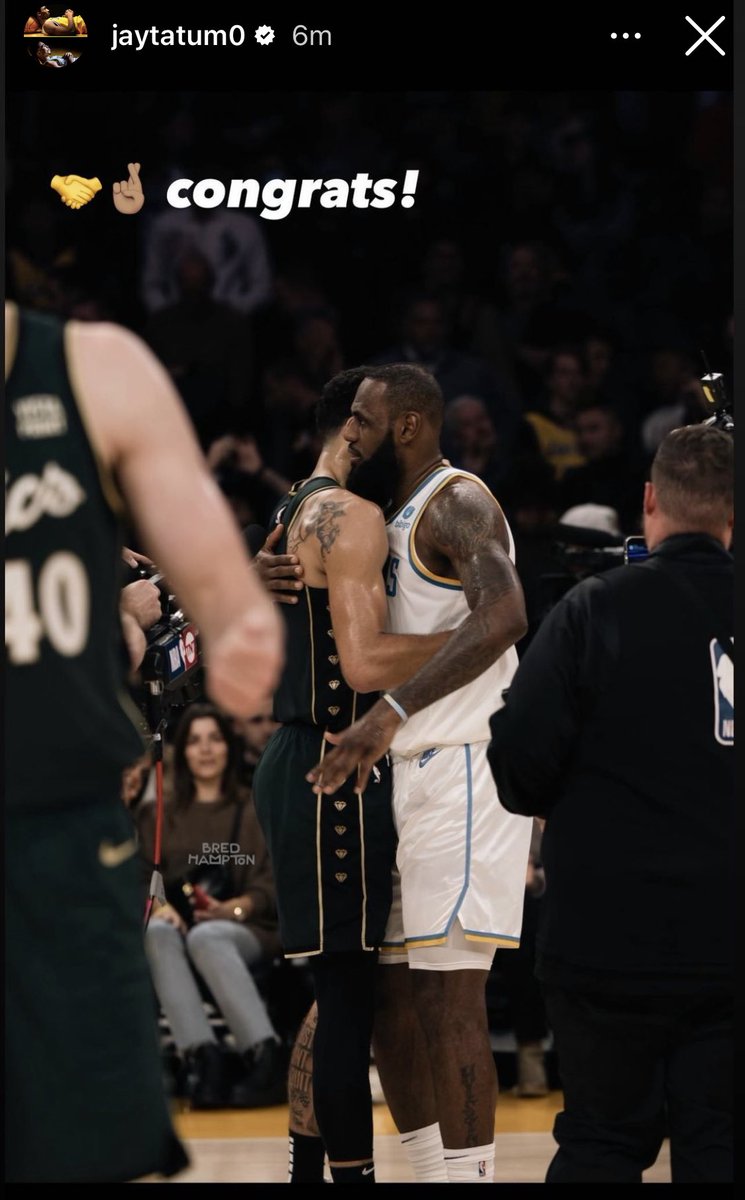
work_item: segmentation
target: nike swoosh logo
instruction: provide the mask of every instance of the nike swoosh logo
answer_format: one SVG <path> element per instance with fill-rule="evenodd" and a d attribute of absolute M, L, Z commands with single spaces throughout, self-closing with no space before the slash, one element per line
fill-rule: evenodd
<path fill-rule="evenodd" d="M 130 838 L 117 846 L 107 840 L 101 841 L 98 851 L 98 857 L 101 864 L 109 868 L 117 867 L 137 853 L 137 845 L 134 838 Z"/>
<path fill-rule="evenodd" d="M 431 749 L 424 751 L 421 756 L 418 764 L 420 768 L 426 766 L 429 761 L 438 753 L 440 748 L 431 748 Z"/>
<path fill-rule="evenodd" d="M 371 1167 L 367 1168 L 363 1168 L 362 1171 L 362 1175 L 365 1176 L 370 1174 L 374 1172 L 374 1167 Z"/>

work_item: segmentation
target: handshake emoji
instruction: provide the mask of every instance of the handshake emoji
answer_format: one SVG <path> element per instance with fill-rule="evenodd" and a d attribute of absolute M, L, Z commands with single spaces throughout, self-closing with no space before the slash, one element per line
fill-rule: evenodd
<path fill-rule="evenodd" d="M 100 180 L 96 177 L 90 179 L 86 179 L 77 175 L 72 174 L 65 176 L 55 175 L 51 181 L 51 186 L 60 196 L 64 204 L 73 209 L 79 209 L 89 202 L 102 187 Z"/>
<path fill-rule="evenodd" d="M 101 181 L 96 177 L 89 179 L 73 174 L 64 176 L 56 175 L 52 178 L 50 185 L 60 196 L 65 205 L 76 210 L 87 204 L 102 188 Z M 140 163 L 128 163 L 129 174 L 127 179 L 114 183 L 112 189 L 112 200 L 117 211 L 126 215 L 136 214 L 144 205 L 144 195 L 139 175 Z"/>

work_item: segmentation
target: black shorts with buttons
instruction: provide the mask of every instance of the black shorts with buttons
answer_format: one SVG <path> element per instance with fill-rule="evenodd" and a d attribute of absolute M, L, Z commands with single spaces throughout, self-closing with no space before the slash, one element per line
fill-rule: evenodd
<path fill-rule="evenodd" d="M 333 795 L 316 795 L 304 776 L 322 757 L 323 729 L 298 723 L 282 727 L 271 738 L 256 769 L 254 780 L 255 807 L 268 845 L 276 884 L 280 931 L 286 957 L 376 949 L 383 938 L 391 902 L 391 880 L 396 850 L 396 836 L 392 812 L 392 772 L 386 756 L 372 770 L 362 798 L 354 792 L 354 775 Z"/>

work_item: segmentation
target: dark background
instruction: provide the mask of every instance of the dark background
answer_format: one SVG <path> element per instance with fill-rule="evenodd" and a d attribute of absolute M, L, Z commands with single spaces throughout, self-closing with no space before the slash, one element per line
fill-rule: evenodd
<path fill-rule="evenodd" d="M 551 13 L 529 6 L 485 20 L 462 5 L 449 21 L 389 6 L 342 16 L 211 10 L 191 20 L 178 11 L 80 5 L 90 36 L 67 40 L 81 55 L 66 71 L 42 71 L 21 34 L 30 6 L 10 5 L 7 32 L 6 256 L 7 294 L 25 304 L 81 319 L 112 318 L 144 335 L 170 370 L 206 447 L 224 432 L 254 434 L 265 463 L 295 479 L 311 459 L 312 402 L 333 372 L 401 349 L 401 311 L 412 294 L 432 296 L 444 307 L 448 350 L 473 361 L 445 393 L 482 396 L 499 431 L 509 398 L 519 413 L 546 410 L 546 367 L 558 349 L 584 356 L 582 401 L 592 398 L 587 365 L 588 339 L 603 338 L 613 361 L 598 396 L 620 412 L 630 453 L 641 451 L 643 420 L 662 406 L 695 403 L 695 378 L 704 372 L 701 350 L 733 390 L 733 24 L 730 4 L 690 13 L 703 30 L 727 14 L 713 35 L 726 54 L 704 44 L 686 57 L 697 36 L 679 3 L 625 6 L 622 15 L 588 14 L 576 5 Z M 175 178 L 352 178 L 360 172 L 401 180 L 414 167 L 420 176 L 413 208 L 294 210 L 281 221 L 261 219 L 253 210 L 229 210 L 268 255 L 270 281 L 260 304 L 236 315 L 218 283 L 203 325 L 179 310 L 157 313 L 144 276 L 153 248 L 163 213 L 167 186 Z M 219 49 L 169 47 L 110 51 L 112 20 L 122 27 L 247 27 L 246 45 Z M 80 212 L 67 209 L 49 186 L 53 174 L 99 176 L 104 190 Z M 135 218 L 116 213 L 111 201 L 112 182 L 126 178 L 129 161 L 140 161 L 146 206 Z M 294 47 L 290 35 L 295 22 L 332 30 L 333 47 Z M 253 41 L 253 23 L 273 23 L 276 41 L 266 48 Z M 527 256 L 538 283 L 515 278 L 515 263 Z M 491 482 L 511 505 L 503 464 Z M 260 523 L 272 505 L 266 493 L 252 505 Z M 611 40 L 609 32 L 638 32 L 642 39 Z M 222 207 L 202 216 L 224 218 Z"/>
<path fill-rule="evenodd" d="M 7 135 L 7 246 L 39 261 L 69 249 L 64 275 L 68 310 L 93 300 L 91 309 L 142 330 L 146 322 L 139 277 L 150 222 L 165 205 L 165 186 L 174 178 L 352 177 L 359 171 L 402 179 L 406 168 L 419 167 L 420 176 L 414 208 L 297 210 L 281 221 L 258 220 L 276 273 L 301 270 L 317 281 L 338 322 L 347 365 L 360 361 L 393 340 L 398 296 L 419 281 L 423 256 L 434 239 L 451 238 L 463 251 L 468 289 L 499 308 L 504 302 L 504 256 L 511 246 L 525 240 L 547 244 L 559 258 L 563 296 L 591 322 L 608 326 L 625 357 L 627 373 L 634 384 L 644 380 L 646 354 L 661 341 L 706 351 L 718 370 L 728 366 L 731 351 L 725 327 L 732 310 L 732 104 L 729 92 L 523 91 L 405 91 L 178 92 L 168 95 L 138 90 L 97 94 L 69 91 L 57 104 L 38 91 L 9 96 Z M 81 211 L 68 211 L 48 186 L 53 174 L 70 172 L 102 179 L 104 192 Z M 111 182 L 126 177 L 128 160 L 141 161 L 146 207 L 134 219 L 116 214 L 110 200 Z M 590 182 L 583 183 L 556 142 L 576 135 L 579 122 L 592 165 Z M 277 349 L 259 343 L 251 369 L 256 382 L 261 376 L 263 352 Z M 9 294 L 19 295 L 17 272 L 8 271 Z"/>

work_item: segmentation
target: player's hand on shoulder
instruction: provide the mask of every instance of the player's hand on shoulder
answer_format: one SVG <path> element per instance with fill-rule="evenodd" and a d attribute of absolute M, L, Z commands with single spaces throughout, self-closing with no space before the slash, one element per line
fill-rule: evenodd
<path fill-rule="evenodd" d="M 281 538 L 285 526 L 279 523 L 271 532 L 254 559 L 259 576 L 275 603 L 296 604 L 298 598 L 297 594 L 304 586 L 302 580 L 305 571 L 296 555 L 284 554 L 275 554 L 275 548 Z"/>

